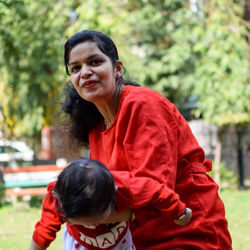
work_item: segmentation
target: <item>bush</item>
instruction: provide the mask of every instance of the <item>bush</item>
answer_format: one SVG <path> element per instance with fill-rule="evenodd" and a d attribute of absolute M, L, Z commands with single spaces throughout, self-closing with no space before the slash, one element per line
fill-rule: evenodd
<path fill-rule="evenodd" d="M 233 189 L 237 188 L 238 178 L 236 174 L 231 170 L 227 169 L 225 166 L 225 162 L 221 162 L 220 165 L 219 169 L 220 177 L 220 182 L 219 184 L 221 189 L 226 188 L 233 188 Z M 211 172 L 207 173 L 213 178 L 214 176 L 214 168 L 213 168 Z M 214 162 L 213 165 L 214 166 Z"/>
<path fill-rule="evenodd" d="M 4 183 L 3 174 L 3 170 L 4 169 L 0 168 L 0 206 L 1 208 L 4 204 L 5 200 L 5 190 Z"/>
<path fill-rule="evenodd" d="M 4 183 L 0 182 L 0 207 L 2 207 L 4 205 L 5 201 L 5 190 Z"/>
<path fill-rule="evenodd" d="M 32 196 L 29 202 L 30 207 L 40 208 L 42 206 L 42 202 L 44 198 L 44 196 Z"/>

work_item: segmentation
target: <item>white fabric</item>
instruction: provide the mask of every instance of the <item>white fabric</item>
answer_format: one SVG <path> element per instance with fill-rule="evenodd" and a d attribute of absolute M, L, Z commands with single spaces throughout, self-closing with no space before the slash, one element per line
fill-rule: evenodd
<path fill-rule="evenodd" d="M 67 230 L 67 228 L 65 225 L 63 232 L 63 250 L 88 250 L 88 249 L 81 245 L 71 236 L 69 234 Z M 133 244 L 132 240 L 132 236 L 130 230 L 128 229 L 125 235 L 121 240 L 116 246 L 111 249 L 114 250 L 136 250 L 135 246 Z"/>

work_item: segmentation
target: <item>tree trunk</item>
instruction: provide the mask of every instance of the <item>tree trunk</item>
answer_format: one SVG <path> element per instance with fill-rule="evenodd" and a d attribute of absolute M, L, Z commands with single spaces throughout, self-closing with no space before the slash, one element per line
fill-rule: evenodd
<path fill-rule="evenodd" d="M 250 21 L 250 0 L 245 0 L 244 10 L 244 14 L 243 19 L 247 21 Z"/>
<path fill-rule="evenodd" d="M 220 128 L 218 128 L 217 136 L 218 140 L 216 146 L 215 156 L 214 161 L 214 180 L 219 186 L 220 182 L 220 164 L 221 160 L 222 144 L 222 139 L 224 131 L 224 129 Z"/>
<path fill-rule="evenodd" d="M 237 159 L 238 163 L 239 181 L 239 189 L 244 189 L 246 188 L 244 184 L 244 169 L 243 152 L 243 148 L 242 141 L 243 133 L 242 128 L 238 127 L 236 131 L 237 133 Z"/>

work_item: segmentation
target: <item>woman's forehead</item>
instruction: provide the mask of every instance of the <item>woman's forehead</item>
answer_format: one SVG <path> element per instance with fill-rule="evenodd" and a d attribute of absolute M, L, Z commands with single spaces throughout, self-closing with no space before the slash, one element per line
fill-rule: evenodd
<path fill-rule="evenodd" d="M 96 52 L 103 53 L 98 47 L 96 43 L 91 41 L 84 41 L 86 42 L 82 42 L 77 44 L 71 49 L 70 54 L 71 56 L 74 53 L 76 53 L 80 51 L 85 54 L 87 55 L 91 53 Z"/>
<path fill-rule="evenodd" d="M 72 48 L 69 54 L 69 64 L 71 64 L 71 61 L 75 59 L 73 58 L 81 58 L 87 60 L 97 56 L 102 56 L 106 57 L 106 55 L 100 50 L 95 42 L 87 41 L 78 44 Z"/>

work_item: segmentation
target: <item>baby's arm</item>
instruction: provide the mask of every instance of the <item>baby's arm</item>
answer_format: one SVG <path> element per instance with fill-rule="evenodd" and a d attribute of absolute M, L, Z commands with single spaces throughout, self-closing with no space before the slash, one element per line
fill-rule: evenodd
<path fill-rule="evenodd" d="M 32 241 L 30 246 L 30 250 L 35 250 L 46 249 L 50 244 L 56 237 L 56 233 L 60 230 L 61 226 L 65 221 L 60 213 L 58 212 L 57 207 L 57 200 L 52 193 L 56 182 L 51 182 L 48 186 L 47 190 L 48 192 L 43 202 L 42 212 L 41 219 L 36 223 L 35 227 L 35 231 L 33 232 Z"/>
<path fill-rule="evenodd" d="M 40 246 L 36 244 L 34 240 L 32 240 L 31 243 L 29 250 L 46 250 L 46 248 L 42 247 L 40 247 Z"/>

